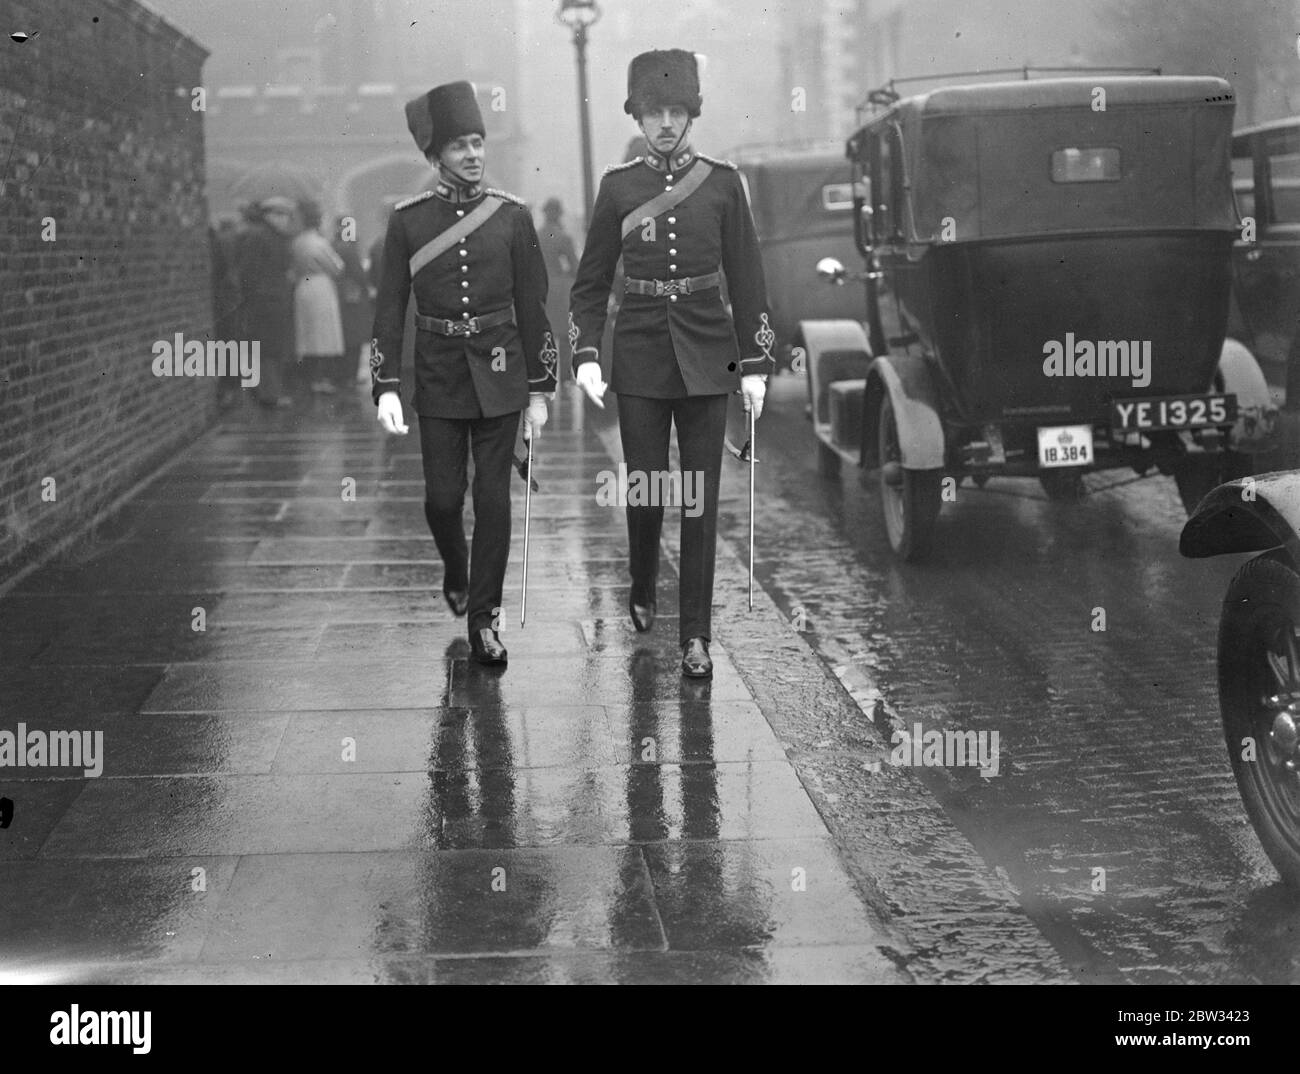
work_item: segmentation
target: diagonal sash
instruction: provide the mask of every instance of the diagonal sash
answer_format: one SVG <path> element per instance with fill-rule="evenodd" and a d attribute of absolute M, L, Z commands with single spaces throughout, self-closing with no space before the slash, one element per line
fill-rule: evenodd
<path fill-rule="evenodd" d="M 414 253 L 409 259 L 410 273 L 412 277 L 423 267 L 461 241 L 478 228 L 500 208 L 503 203 L 500 199 L 489 195 L 485 197 L 483 202 L 468 215 L 433 238 Z"/>
<path fill-rule="evenodd" d="M 663 191 L 625 216 L 622 222 L 622 237 L 625 238 L 647 218 L 654 218 L 679 204 L 693 193 L 707 179 L 713 169 L 707 162 L 697 159 L 695 166 L 687 174 L 671 191 Z"/>

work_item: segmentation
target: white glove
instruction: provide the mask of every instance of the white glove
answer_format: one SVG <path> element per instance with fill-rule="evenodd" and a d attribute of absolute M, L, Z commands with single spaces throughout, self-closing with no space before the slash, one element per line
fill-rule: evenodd
<path fill-rule="evenodd" d="M 545 393 L 530 393 L 529 405 L 524 414 L 524 440 L 530 440 L 535 439 L 540 428 L 544 426 L 548 419 L 548 411 Z"/>
<path fill-rule="evenodd" d="M 766 388 L 765 377 L 759 373 L 742 376 L 741 387 L 741 392 L 744 399 L 744 408 L 747 412 L 752 409 L 755 420 L 761 416 Z"/>
<path fill-rule="evenodd" d="M 576 382 L 583 390 L 595 405 L 604 409 L 603 399 L 607 386 L 602 379 L 599 362 L 595 360 L 584 362 L 578 366 L 576 373 Z"/>
<path fill-rule="evenodd" d="M 410 430 L 403 420 L 403 409 L 399 394 L 395 391 L 386 391 L 380 395 L 377 409 L 379 422 L 386 432 L 397 435 L 406 435 Z"/>

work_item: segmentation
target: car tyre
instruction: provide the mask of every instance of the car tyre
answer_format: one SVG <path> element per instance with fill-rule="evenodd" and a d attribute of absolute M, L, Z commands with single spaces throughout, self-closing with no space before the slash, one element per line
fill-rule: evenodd
<path fill-rule="evenodd" d="M 1300 701 L 1283 705 L 1279 698 L 1300 697 L 1300 644 L 1295 631 L 1300 619 L 1300 577 L 1290 564 L 1270 554 L 1248 561 L 1233 578 L 1224 599 L 1218 638 L 1218 681 L 1222 723 L 1231 766 L 1248 815 L 1266 853 L 1287 885 L 1300 889 L 1300 772 L 1287 768 L 1287 761 L 1295 762 L 1294 738 L 1286 723 L 1300 724 Z M 1248 752 L 1247 738 L 1254 741 L 1253 759 L 1242 756 Z"/>
<path fill-rule="evenodd" d="M 885 392 L 882 398 L 878 428 L 881 504 L 890 547 L 903 560 L 911 562 L 925 558 L 929 554 L 938 515 L 941 507 L 942 470 L 907 469 L 901 466 L 901 449 L 895 416 L 889 392 Z"/>
<path fill-rule="evenodd" d="M 839 477 L 842 459 L 838 453 L 819 439 L 817 443 L 818 451 L 818 472 L 823 477 L 833 479 Z"/>
<path fill-rule="evenodd" d="M 1078 504 L 1086 498 L 1088 492 L 1080 471 L 1073 469 L 1057 470 L 1040 473 L 1039 482 L 1048 499 L 1055 502 Z"/>
<path fill-rule="evenodd" d="M 1220 455 L 1187 456 L 1179 460 L 1173 471 L 1173 476 L 1184 508 L 1189 518 L 1193 515 L 1202 499 L 1211 491 L 1227 479 L 1224 457 Z"/>

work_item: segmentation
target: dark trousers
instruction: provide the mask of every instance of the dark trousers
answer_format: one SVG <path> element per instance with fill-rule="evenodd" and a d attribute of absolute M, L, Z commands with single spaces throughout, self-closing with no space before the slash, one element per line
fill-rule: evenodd
<path fill-rule="evenodd" d="M 511 528 L 510 489 L 513 449 L 519 425 L 518 411 L 498 417 L 471 419 L 449 419 L 420 416 L 419 423 L 426 492 L 425 515 L 445 566 L 444 587 L 469 590 L 468 627 L 470 633 L 494 626 L 494 618 L 502 607 L 504 577 L 509 556 Z M 463 513 L 467 482 L 467 457 L 472 447 L 474 466 L 473 498 L 475 519 L 471 560 L 464 532 Z"/>
<path fill-rule="evenodd" d="M 653 476 L 668 471 L 670 428 L 676 426 L 684 490 L 688 471 L 704 475 L 693 488 L 702 501 L 702 511 L 692 518 L 683 497 L 680 526 L 680 642 L 696 636 L 711 640 L 711 608 L 715 565 L 718 494 L 728 398 L 727 394 L 664 399 L 618 395 L 621 442 L 628 472 Z M 660 540 L 664 511 L 664 504 L 626 507 L 633 600 L 642 604 L 653 592 L 658 573 Z"/>

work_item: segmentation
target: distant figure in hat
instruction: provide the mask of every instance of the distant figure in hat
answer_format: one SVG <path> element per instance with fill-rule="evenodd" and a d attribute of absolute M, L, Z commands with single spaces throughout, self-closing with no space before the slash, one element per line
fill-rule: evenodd
<path fill-rule="evenodd" d="M 559 198 L 551 197 L 543 205 L 543 222 L 539 231 L 539 241 L 549 276 L 549 290 L 547 310 L 548 321 L 553 324 L 564 324 L 567 316 L 569 293 L 577 267 L 578 259 L 573 239 L 563 225 L 563 206 Z"/>
<path fill-rule="evenodd" d="M 412 284 L 417 302 L 414 409 L 418 417 L 426 487 L 425 515 L 444 564 L 443 592 L 454 614 L 468 614 L 469 641 L 478 663 L 506 664 L 507 653 L 498 636 L 511 531 L 510 486 L 514 445 L 522 410 L 527 438 L 534 438 L 547 421 L 547 397 L 553 397 L 558 354 L 546 316 L 547 273 L 530 213 L 516 196 L 482 187 L 485 128 L 471 84 L 462 81 L 439 86 L 406 105 L 407 123 L 419 149 L 438 170 L 436 189 L 399 202 L 389 221 L 383 249 L 370 361 L 379 421 L 389 433 L 406 433 L 399 393 L 403 321 Z M 475 458 L 473 556 L 467 549 L 463 525 L 468 452 Z"/>
<path fill-rule="evenodd" d="M 690 139 L 692 121 L 702 110 L 698 66 L 693 53 L 675 49 L 642 53 L 630 62 L 625 112 L 634 117 L 646 142 L 645 155 L 605 170 L 570 300 L 569 333 L 576 379 L 593 401 L 603 406 L 600 350 L 615 267 L 621 256 L 626 279 L 615 324 L 610 385 L 617 395 L 620 431 L 627 470 L 653 477 L 668 471 L 670 429 L 675 423 L 685 486 L 685 472 L 703 475 L 702 511 L 681 509 L 680 627 L 683 675 L 702 678 L 713 674 L 709 652 L 718 495 L 728 396 L 739 389 L 755 418 L 761 410 L 767 375 L 774 370 L 773 337 L 756 232 L 736 166 L 695 152 Z M 629 612 L 636 630 L 648 631 L 654 622 L 663 504 L 627 506 L 630 570 Z M 733 311 L 729 314 L 719 291 L 724 276 Z"/>
<path fill-rule="evenodd" d="M 552 279 L 557 275 L 572 276 L 577 266 L 577 256 L 572 238 L 567 232 L 562 222 L 563 204 L 558 198 L 550 197 L 543 205 L 543 224 L 539 234 L 539 241 L 549 274 Z"/>

